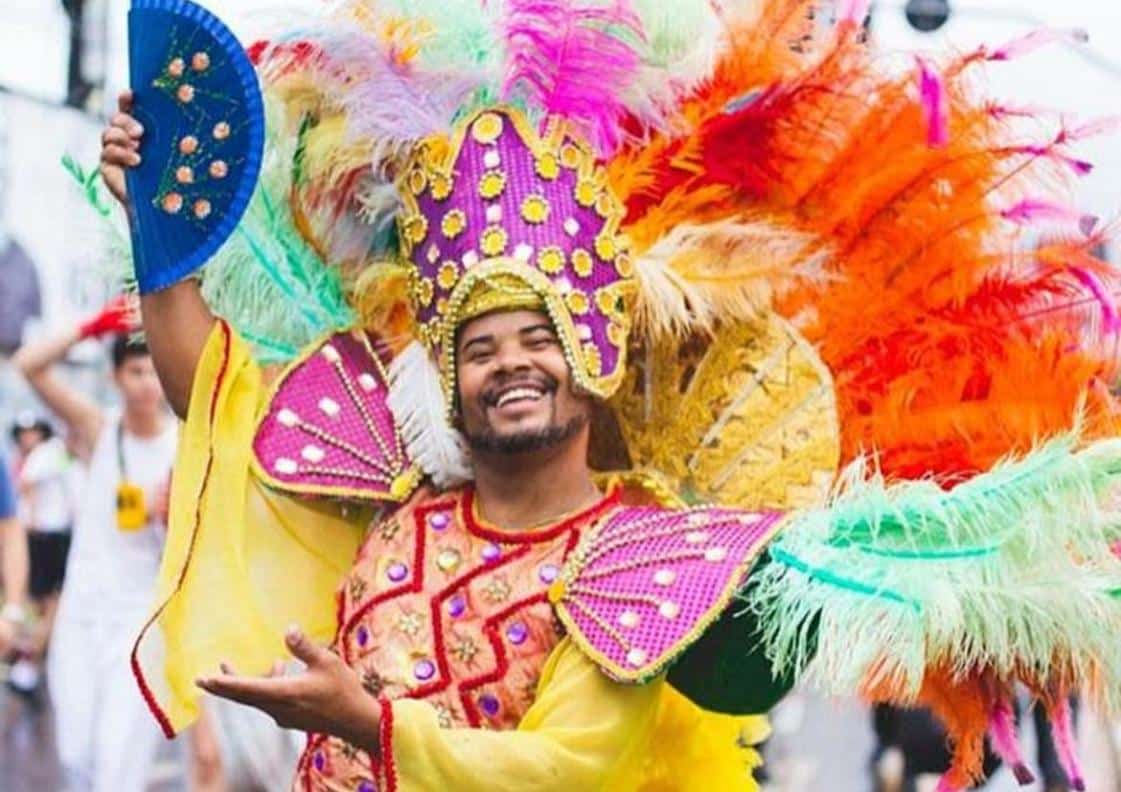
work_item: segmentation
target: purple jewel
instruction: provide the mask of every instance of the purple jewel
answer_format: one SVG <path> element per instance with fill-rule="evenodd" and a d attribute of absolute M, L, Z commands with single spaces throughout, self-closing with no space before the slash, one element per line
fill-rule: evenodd
<path fill-rule="evenodd" d="M 324 770 L 326 762 L 325 758 L 322 752 L 316 751 L 313 758 L 313 763 L 317 771 L 321 772 Z"/>
<path fill-rule="evenodd" d="M 432 661 L 425 659 L 417 662 L 414 667 L 414 676 L 420 681 L 428 681 L 436 674 L 436 667 Z"/>
<path fill-rule="evenodd" d="M 376 788 L 371 782 L 367 780 L 363 780 L 359 785 L 356 792 L 376 792 Z"/>
<path fill-rule="evenodd" d="M 489 717 L 493 717 L 498 714 L 501 707 L 499 700 L 492 694 L 487 693 L 480 696 L 478 702 L 483 712 Z"/>
<path fill-rule="evenodd" d="M 559 575 L 559 569 L 557 565 L 551 563 L 547 563 L 539 567 L 538 574 L 541 581 L 546 584 L 550 584 L 554 582 Z"/>
<path fill-rule="evenodd" d="M 428 524 L 435 530 L 441 531 L 447 528 L 450 523 L 450 518 L 447 512 L 437 512 L 429 515 L 427 519 Z"/>
<path fill-rule="evenodd" d="M 496 543 L 489 543 L 482 549 L 482 557 L 487 563 L 492 563 L 498 560 L 501 555 L 501 549 Z"/>
<path fill-rule="evenodd" d="M 454 618 L 458 618 L 463 615 L 466 609 L 466 602 L 465 597 L 461 594 L 456 594 L 449 600 L 448 607 L 449 614 Z"/>
<path fill-rule="evenodd" d="M 365 625 L 358 627 L 356 636 L 359 646 L 364 647 L 367 645 L 369 638 L 369 632 Z"/>
<path fill-rule="evenodd" d="M 389 580 L 395 583 L 403 581 L 408 575 L 408 568 L 404 563 L 396 562 L 387 567 L 387 576 Z"/>
<path fill-rule="evenodd" d="M 506 631 L 506 635 L 510 642 L 516 645 L 519 645 L 525 642 L 528 636 L 528 629 L 524 622 L 518 621 L 509 625 Z"/>

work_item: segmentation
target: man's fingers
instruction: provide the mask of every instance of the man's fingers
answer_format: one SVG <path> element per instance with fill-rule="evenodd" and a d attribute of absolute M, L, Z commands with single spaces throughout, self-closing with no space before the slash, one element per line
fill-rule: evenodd
<path fill-rule="evenodd" d="M 331 653 L 324 648 L 317 645 L 308 638 L 299 627 L 293 625 L 288 628 L 285 638 L 287 646 L 294 656 L 310 667 L 316 666 L 334 657 Z"/>
<path fill-rule="evenodd" d="M 112 117 L 110 126 L 122 129 L 131 137 L 138 140 L 143 134 L 143 127 L 137 120 L 127 113 L 117 113 Z"/>
<path fill-rule="evenodd" d="M 130 113 L 133 106 L 134 100 L 133 92 L 127 90 L 118 95 L 118 109 L 124 113 Z"/>
<path fill-rule="evenodd" d="M 211 694 L 269 711 L 275 706 L 285 703 L 291 695 L 289 680 L 283 678 L 279 679 L 247 677 L 227 675 L 220 675 L 196 680 L 197 685 Z"/>
<path fill-rule="evenodd" d="M 102 150 L 101 162 L 107 165 L 126 167 L 134 167 L 140 164 L 141 158 L 137 152 L 131 149 L 118 145 L 112 144 L 105 146 Z"/>
<path fill-rule="evenodd" d="M 138 148 L 139 141 L 131 136 L 122 128 L 118 126 L 109 126 L 103 131 L 101 139 L 103 146 L 114 144 L 134 149 Z"/>

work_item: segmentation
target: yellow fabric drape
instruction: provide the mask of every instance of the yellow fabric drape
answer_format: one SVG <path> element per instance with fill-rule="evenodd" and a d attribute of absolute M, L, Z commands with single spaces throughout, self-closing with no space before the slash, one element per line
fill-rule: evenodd
<path fill-rule="evenodd" d="M 161 713 L 165 732 L 176 733 L 197 718 L 199 692 L 193 681 L 200 675 L 214 673 L 221 661 L 230 661 L 241 673 L 264 673 L 275 660 L 288 656 L 282 639 L 287 625 L 296 623 L 322 644 L 330 641 L 335 631 L 335 590 L 351 565 L 371 512 L 351 507 L 348 513 L 336 502 L 292 498 L 265 488 L 250 472 L 251 447 L 258 413 L 267 394 L 260 368 L 253 362 L 245 344 L 223 323 L 217 324 L 207 343 L 193 384 L 190 409 L 182 434 L 173 475 L 167 542 L 157 587 L 157 612 L 137 643 L 134 666 L 151 704 Z"/>

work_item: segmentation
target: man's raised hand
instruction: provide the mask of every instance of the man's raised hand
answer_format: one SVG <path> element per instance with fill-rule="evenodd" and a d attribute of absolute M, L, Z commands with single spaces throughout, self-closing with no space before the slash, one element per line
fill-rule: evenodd
<path fill-rule="evenodd" d="M 127 207 L 128 198 L 125 177 L 125 169 L 140 165 L 139 144 L 144 131 L 142 126 L 131 114 L 133 103 L 133 94 L 127 90 L 118 97 L 118 111 L 102 133 L 101 142 L 100 172 L 107 188 L 122 205 Z"/>

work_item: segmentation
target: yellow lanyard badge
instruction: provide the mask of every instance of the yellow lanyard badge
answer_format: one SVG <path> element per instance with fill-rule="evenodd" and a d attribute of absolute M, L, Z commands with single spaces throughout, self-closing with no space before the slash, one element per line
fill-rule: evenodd
<path fill-rule="evenodd" d="M 123 444 L 123 421 L 117 424 L 117 443 L 119 478 L 116 495 L 116 503 L 117 525 L 120 531 L 133 532 L 143 529 L 148 521 L 145 492 L 142 487 L 130 482 L 127 473 Z"/>

